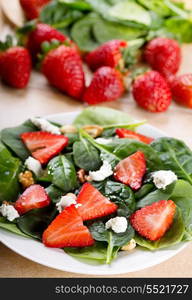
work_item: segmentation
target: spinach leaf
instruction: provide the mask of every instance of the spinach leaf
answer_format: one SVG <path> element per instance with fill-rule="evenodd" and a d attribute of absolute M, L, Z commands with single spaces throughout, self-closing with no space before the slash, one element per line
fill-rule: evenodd
<path fill-rule="evenodd" d="M 81 127 L 87 125 L 98 125 L 102 126 L 106 125 L 123 124 L 127 124 L 135 121 L 131 117 L 125 113 L 111 108 L 95 106 L 96 107 L 89 107 L 83 110 L 76 118 L 73 123 L 76 126 Z"/>
<path fill-rule="evenodd" d="M 137 234 L 136 234 L 134 238 L 135 238 L 137 244 L 150 250 L 154 250 L 163 248 L 167 247 L 172 246 L 179 243 L 182 239 L 185 231 L 185 227 L 180 209 L 178 207 L 175 215 L 173 223 L 169 230 L 166 233 L 162 238 L 156 241 L 151 241 L 144 238 Z"/>
<path fill-rule="evenodd" d="M 73 9 L 73 10 L 76 9 L 82 11 L 87 11 L 91 10 L 91 6 L 85 1 L 83 0 L 59 0 L 59 2 L 64 4 L 66 6 Z"/>
<path fill-rule="evenodd" d="M 149 12 L 141 6 L 136 3 L 137 2 L 126 0 L 128 1 L 121 1 L 111 7 L 108 11 L 108 15 L 113 18 L 115 18 L 119 21 L 127 21 L 135 23 L 141 24 L 144 26 L 150 26 L 151 22 L 151 20 Z"/>
<path fill-rule="evenodd" d="M 98 170 L 102 164 L 102 162 L 100 157 L 99 152 L 95 146 L 93 145 L 86 139 L 80 133 L 80 141 L 73 144 L 73 152 L 75 164 L 80 168 L 82 168 L 86 170 L 86 171 L 93 170 Z"/>
<path fill-rule="evenodd" d="M 113 39 L 132 40 L 134 40 L 146 34 L 147 30 L 144 28 L 131 27 L 131 26 L 121 24 L 104 20 L 100 19 L 97 23 L 93 24 L 93 32 L 96 39 L 101 44 Z"/>
<path fill-rule="evenodd" d="M 103 264 L 106 262 L 107 254 L 107 248 L 105 243 L 99 242 L 95 242 L 95 244 L 94 245 L 90 247 L 78 248 L 64 248 L 64 251 L 68 254 L 76 258 L 82 259 L 89 263 L 96 263 Z M 112 259 L 116 258 L 117 253 L 119 249 L 119 247 L 115 247 L 113 248 Z"/>
<path fill-rule="evenodd" d="M 151 143 L 151 147 L 157 152 L 163 164 L 163 168 L 161 169 L 171 170 L 176 173 L 176 175 L 180 178 L 189 181 L 192 185 L 192 151 L 188 148 L 184 142 L 173 138 L 164 137 L 162 138 L 156 139 L 155 141 Z"/>
<path fill-rule="evenodd" d="M 98 48 L 99 44 L 94 37 L 92 33 L 93 29 L 93 25 L 97 23 L 100 17 L 96 14 L 94 13 L 90 13 L 83 18 L 78 21 L 72 26 L 71 33 L 72 39 L 77 43 L 79 47 L 82 51 L 86 51 L 88 52 L 94 50 L 97 46 Z"/>
<path fill-rule="evenodd" d="M 175 36 L 180 42 L 185 43 L 191 43 L 192 41 L 192 23 L 190 19 L 183 18 L 179 16 L 175 16 L 177 17 L 168 18 L 170 19 L 165 20 L 164 25 L 165 29 L 175 35 Z"/>
<path fill-rule="evenodd" d="M 134 231 L 130 224 L 129 223 L 127 229 L 125 232 L 121 233 L 116 233 L 110 230 L 106 230 L 105 227 L 104 223 L 101 221 L 95 221 L 89 228 L 89 229 L 93 237 L 96 241 L 101 241 L 106 242 L 108 243 L 107 252 L 106 263 L 109 264 L 110 264 L 113 258 L 113 253 L 114 247 L 120 247 L 124 245 L 130 241 L 134 236 Z"/>
<path fill-rule="evenodd" d="M 59 188 L 64 192 L 68 192 L 74 190 L 77 186 L 77 180 L 76 171 L 74 165 L 63 155 L 61 155 L 54 158 L 49 162 L 48 167 L 48 172 L 52 178 L 52 182 L 55 186 Z"/>
<path fill-rule="evenodd" d="M 60 199 L 63 194 L 63 191 L 58 188 L 52 184 L 46 188 L 46 191 L 48 194 L 53 203 L 57 203 Z"/>
<path fill-rule="evenodd" d="M 3 217 L 0 217 L 0 228 L 4 229 L 13 233 L 21 236 L 28 237 L 28 236 L 21 231 L 16 225 L 15 223 L 10 222 Z"/>
<path fill-rule="evenodd" d="M 19 193 L 20 189 L 19 181 L 18 180 L 18 176 L 20 172 L 21 168 L 21 163 L 19 159 L 13 157 L 11 154 L 1 142 L 0 144 L 0 203 L 5 200 L 10 201 L 14 201 L 17 197 Z"/>
<path fill-rule="evenodd" d="M 105 180 L 105 181 L 99 184 L 97 183 L 93 183 L 93 184 L 99 191 L 113 202 L 115 202 L 119 207 L 118 211 L 117 212 L 119 216 L 123 216 L 128 217 L 134 212 L 135 208 L 135 200 L 133 191 L 127 186 L 121 183 L 116 182 L 109 180 Z"/>
<path fill-rule="evenodd" d="M 173 193 L 176 183 L 176 182 L 173 183 L 167 186 L 165 190 L 161 189 L 157 189 L 157 190 L 151 192 L 139 200 L 136 205 L 137 209 L 144 207 L 148 205 L 150 205 L 155 202 L 162 200 L 166 200 L 171 199 L 172 191 Z"/>
<path fill-rule="evenodd" d="M 187 239 L 190 240 L 192 240 L 192 185 L 191 185 L 186 181 L 182 180 L 178 180 L 176 184 L 172 194 L 171 193 L 170 199 L 174 201 L 176 205 L 180 208 L 182 213 L 183 219 L 185 225 L 186 233 L 188 237 Z"/>
<path fill-rule="evenodd" d="M 42 234 L 43 232 L 48 226 L 56 216 L 57 212 L 55 205 L 48 205 L 50 206 L 38 209 L 34 209 L 28 212 L 22 216 L 16 219 L 16 222 L 19 229 L 25 234 L 35 239 L 41 240 Z"/>
<path fill-rule="evenodd" d="M 25 132 L 29 132 L 36 131 L 37 129 L 30 121 L 26 121 L 26 122 L 19 126 L 18 127 L 6 128 L 1 131 L 1 141 L 13 151 L 20 159 L 25 160 L 30 154 L 30 153 L 23 143 L 20 138 L 20 135 Z"/>
<path fill-rule="evenodd" d="M 147 183 L 143 185 L 139 190 L 135 192 L 135 199 L 138 200 L 145 197 L 146 196 L 155 189 L 155 188 L 154 184 L 150 183 Z"/>
<path fill-rule="evenodd" d="M 161 0 L 149 0 L 151 1 L 145 0 L 137 0 L 138 2 L 146 8 L 155 12 L 159 15 L 163 17 L 166 17 L 171 15 L 171 11 L 169 7 L 166 4 L 164 0 L 163 1 Z"/>

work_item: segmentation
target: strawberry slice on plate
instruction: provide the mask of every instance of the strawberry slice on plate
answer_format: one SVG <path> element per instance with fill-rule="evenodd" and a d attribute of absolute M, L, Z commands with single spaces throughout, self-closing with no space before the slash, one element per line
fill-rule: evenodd
<path fill-rule="evenodd" d="M 114 170 L 114 176 L 116 180 L 130 186 L 133 190 L 138 190 L 141 186 L 143 177 L 146 171 L 146 163 L 144 154 L 140 151 L 137 151 L 137 152 L 119 162 L 116 166 Z"/>
<path fill-rule="evenodd" d="M 23 193 L 18 199 L 15 203 L 15 208 L 21 215 L 33 209 L 42 208 L 49 205 L 51 201 L 48 195 L 43 187 L 37 184 L 34 184 L 27 188 Z"/>
<path fill-rule="evenodd" d="M 154 139 L 143 135 L 127 129 L 123 128 L 117 128 L 116 130 L 116 134 L 117 134 L 119 138 L 125 138 L 134 139 L 142 142 L 148 144 L 150 144 Z"/>
<path fill-rule="evenodd" d="M 161 200 L 157 202 L 156 202 L 151 205 L 142 208 L 131 215 L 130 220 L 131 224 L 136 231 L 142 236 L 152 241 L 155 241 L 161 238 L 166 232 L 170 227 L 172 225 L 176 209 L 176 207 L 175 203 L 171 200 Z"/>
<path fill-rule="evenodd" d="M 34 158 L 40 161 L 41 164 L 44 164 L 48 162 L 51 158 L 55 156 L 59 153 L 67 146 L 68 142 L 68 138 L 62 135 L 58 135 L 47 132 L 42 131 L 38 131 L 36 132 L 28 132 L 21 134 L 21 138 L 24 143 L 31 153 Z"/>
<path fill-rule="evenodd" d="M 63 247 L 84 247 L 93 245 L 94 241 L 87 227 L 83 225 L 83 221 L 74 205 L 72 205 L 65 208 L 52 222 L 44 232 L 42 239 L 44 244 L 48 247 L 62 248 Z"/>
<path fill-rule="evenodd" d="M 83 220 L 84 221 L 93 219 L 105 216 L 114 213 L 117 209 L 117 205 L 112 202 L 107 198 L 100 193 L 94 186 L 89 183 L 85 183 L 82 188 L 76 200 L 78 204 L 82 204 L 77 209 L 79 213 Z"/>

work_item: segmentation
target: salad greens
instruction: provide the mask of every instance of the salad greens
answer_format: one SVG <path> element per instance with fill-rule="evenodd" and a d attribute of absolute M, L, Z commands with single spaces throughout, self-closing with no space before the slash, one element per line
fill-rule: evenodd
<path fill-rule="evenodd" d="M 33 238 L 41 241 L 43 232 L 58 214 L 56 205 L 66 193 L 71 192 L 77 196 L 83 184 L 76 173 L 82 168 L 88 176 L 88 171 L 99 170 L 105 160 L 111 165 L 112 169 L 122 160 L 139 150 L 143 152 L 146 158 L 147 168 L 141 188 L 135 192 L 129 186 L 116 181 L 112 175 L 101 181 L 92 181 L 91 184 L 102 194 L 117 205 L 117 212 L 101 218 L 84 222 L 96 242 L 93 246 L 81 248 L 72 247 L 64 248 L 66 253 L 76 258 L 92 263 L 109 263 L 117 257 L 117 253 L 121 251 L 121 247 L 134 238 L 137 244 L 149 250 L 155 250 L 171 246 L 181 242 L 192 240 L 192 152 L 182 141 L 168 137 L 157 138 L 150 144 L 145 144 L 137 140 L 125 138 L 121 139 L 115 136 L 115 129 L 121 127 L 135 131 L 144 122 L 137 122 L 125 113 L 108 108 L 98 107 L 88 107 L 76 117 L 73 123 L 77 130 L 76 134 L 68 134 L 69 144 L 60 154 L 51 159 L 47 165 L 43 167 L 43 175 L 39 178 L 34 176 L 34 181 L 44 187 L 52 202 L 47 207 L 31 210 L 11 222 L 0 216 L 0 228 L 8 230 L 16 234 Z M 3 129 L 0 135 L 0 206 L 4 200 L 14 202 L 23 191 L 18 179 L 19 173 L 25 169 L 22 163 L 30 154 L 20 139 L 20 133 L 34 131 L 38 129 L 29 121 L 27 121 L 20 126 L 13 128 Z M 161 200 L 172 200 L 177 207 L 173 223 L 163 237 L 156 241 L 151 241 L 136 233 L 129 222 L 130 216 L 137 210 Z M 152 179 L 152 172 L 159 170 L 171 170 L 177 175 L 178 179 L 170 184 L 164 189 L 157 189 Z M 125 217 L 128 222 L 126 232 L 117 233 L 111 229 L 106 229 L 105 222 L 116 216 Z M 104 142 L 90 136 L 86 130 L 85 125 L 100 125 L 104 130 L 100 137 L 104 138 Z M 83 1 L 74 1 L 74 7 L 81 5 Z M 89 9 L 82 6 L 82 12 Z"/>
<path fill-rule="evenodd" d="M 192 34 L 190 29 L 192 25 L 191 18 L 191 11 L 187 10 L 182 2 L 176 2 L 169 0 L 109 0 L 74 0 L 70 1 L 66 0 L 53 0 L 43 9 L 40 16 L 40 21 L 51 25 L 68 35 L 76 42 L 81 50 L 86 51 L 91 51 L 100 44 L 112 39 L 134 40 L 141 37 L 145 39 L 146 41 L 157 36 L 166 36 L 178 39 L 182 43 L 188 43 L 192 42 Z"/>

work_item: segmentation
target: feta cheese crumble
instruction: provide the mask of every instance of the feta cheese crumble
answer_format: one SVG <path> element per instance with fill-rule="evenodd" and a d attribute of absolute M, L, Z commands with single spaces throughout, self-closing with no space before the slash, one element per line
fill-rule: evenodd
<path fill-rule="evenodd" d="M 110 228 L 116 233 L 121 233 L 126 231 L 128 223 L 127 224 L 127 219 L 124 217 L 114 217 L 116 218 L 112 218 L 105 223 L 105 227 L 106 229 L 110 229 Z"/>
<path fill-rule="evenodd" d="M 32 171 L 37 177 L 40 176 L 43 170 L 42 171 L 41 163 L 37 160 L 30 156 L 25 160 L 25 163 L 24 163 L 28 170 Z"/>
<path fill-rule="evenodd" d="M 15 219 L 19 217 L 19 215 L 17 211 L 14 207 L 15 206 L 4 204 L 3 203 L 0 207 L 0 212 L 4 218 L 5 216 L 9 221 L 13 221 Z"/>
<path fill-rule="evenodd" d="M 95 139 L 96 142 L 100 144 L 106 145 L 112 142 L 112 139 L 100 138 Z"/>
<path fill-rule="evenodd" d="M 104 161 L 103 164 L 99 170 L 95 171 L 89 171 L 89 175 L 91 180 L 96 181 L 102 181 L 106 178 L 112 175 L 113 173 L 113 171 L 111 165 L 106 161 Z"/>
<path fill-rule="evenodd" d="M 71 193 L 70 193 L 66 194 L 67 195 L 61 197 L 60 201 L 57 203 L 56 204 L 57 209 L 59 212 L 60 213 L 62 212 L 64 208 L 69 206 L 73 204 L 74 204 L 78 205 L 76 201 L 76 197 L 77 198 L 75 194 Z"/>
<path fill-rule="evenodd" d="M 57 134 L 59 135 L 61 134 L 60 129 L 56 126 L 52 124 L 48 121 L 46 119 L 40 118 L 36 118 L 34 117 L 30 119 L 32 123 L 40 129 L 40 130 L 48 132 L 53 134 Z"/>
<path fill-rule="evenodd" d="M 153 180 L 153 182 L 158 189 L 164 189 L 169 185 L 178 179 L 175 173 L 169 170 L 170 171 L 163 170 L 159 170 L 161 171 L 157 171 L 152 174 Z"/>

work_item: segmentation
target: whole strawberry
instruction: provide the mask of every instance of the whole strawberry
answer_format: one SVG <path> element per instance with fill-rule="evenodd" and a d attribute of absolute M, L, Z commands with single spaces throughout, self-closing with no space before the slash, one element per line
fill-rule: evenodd
<path fill-rule="evenodd" d="M 68 37 L 63 34 L 51 26 L 47 24 L 42 23 L 36 24 L 36 22 L 32 22 L 31 24 L 27 23 L 25 27 L 25 24 L 24 27 L 19 29 L 20 39 L 21 37 L 21 42 L 27 47 L 31 54 L 34 61 L 36 60 L 37 56 L 37 54 L 41 52 L 41 47 L 42 43 L 46 41 L 49 42 L 53 40 L 57 40 L 62 43 L 63 42 L 71 42 Z"/>
<path fill-rule="evenodd" d="M 149 71 L 139 76 L 135 79 L 133 86 L 133 96 L 138 105 L 149 111 L 154 112 L 161 112 L 166 111 L 171 103 L 171 92 L 169 87 L 167 83 L 163 77 L 162 78 L 161 74 L 155 71 Z"/>
<path fill-rule="evenodd" d="M 117 66 L 120 62 L 122 60 L 122 56 L 121 49 L 126 47 L 127 46 L 127 42 L 122 40 L 111 40 L 98 47 L 98 48 L 89 53 L 86 57 L 86 61 L 90 68 L 94 71 L 103 66 L 109 66 L 113 68 Z"/>
<path fill-rule="evenodd" d="M 190 108 L 192 108 L 192 74 L 185 74 L 183 75 L 177 76 L 173 78 L 172 79 L 170 83 L 173 99 L 180 104 L 186 106 Z"/>
<path fill-rule="evenodd" d="M 148 43 L 146 47 L 144 52 L 144 56 L 145 60 L 149 63 L 152 68 L 158 71 L 163 75 L 166 76 L 170 74 L 175 74 L 178 70 L 180 66 L 181 62 L 181 49 L 177 41 L 173 40 L 174 39 L 163 38 L 159 37 L 154 39 Z"/>
<path fill-rule="evenodd" d="M 90 85 L 89 86 L 85 91 L 83 98 L 83 100 L 89 104 L 93 104 L 91 105 L 97 104 L 103 102 L 114 101 L 120 98 L 124 92 L 125 90 L 122 76 L 120 72 L 110 67 L 101 67 L 95 72 L 92 80 Z"/>
<path fill-rule="evenodd" d="M 79 53 L 74 48 L 63 45 L 61 45 L 54 49 L 49 51 L 45 56 L 43 60 L 41 69 L 43 74 L 45 75 L 48 80 L 50 84 L 62 91 L 75 98 L 80 99 L 84 91 L 85 86 L 85 82 L 83 68 L 81 59 Z"/>
<path fill-rule="evenodd" d="M 50 2 L 50 0 L 20 0 L 20 3 L 25 13 L 27 19 L 30 20 L 34 19 L 39 17 L 39 14 L 41 10 L 44 6 Z"/>
<path fill-rule="evenodd" d="M 4 82 L 13 87 L 18 88 L 25 88 L 29 82 L 31 71 L 32 66 L 31 65 L 31 58 L 29 53 L 28 50 L 22 47 L 14 46 L 6 42 L 4 43 L 0 42 L 0 76 Z"/>

